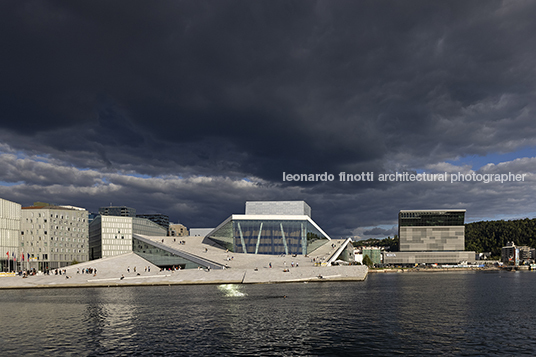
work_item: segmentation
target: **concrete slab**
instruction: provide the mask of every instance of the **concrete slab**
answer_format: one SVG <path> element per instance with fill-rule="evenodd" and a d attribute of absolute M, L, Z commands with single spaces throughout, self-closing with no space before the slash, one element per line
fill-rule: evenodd
<path fill-rule="evenodd" d="M 90 261 L 63 268 L 65 274 L 38 275 L 25 278 L 18 276 L 10 276 L 0 277 L 0 288 L 41 288 L 64 287 L 96 287 L 152 285 L 197 284 L 277 283 L 305 281 L 317 282 L 324 281 L 364 280 L 369 270 L 364 266 L 343 266 L 327 267 L 317 266 L 317 262 L 328 258 L 336 248 L 332 248 L 329 243 L 327 248 L 323 247 L 314 258 L 299 255 L 295 256 L 283 256 L 240 254 L 228 252 L 218 247 L 204 244 L 202 237 L 188 237 L 186 244 L 179 244 L 181 236 L 174 241 L 172 237 L 164 237 L 164 244 L 168 244 L 174 248 L 218 262 L 225 264 L 230 268 L 221 270 L 191 269 L 177 271 L 161 270 L 156 266 L 134 253 L 130 253 L 118 256 Z M 96 269 L 96 274 L 83 274 L 86 268 Z M 158 237 L 159 242 L 162 243 L 162 237 Z"/>

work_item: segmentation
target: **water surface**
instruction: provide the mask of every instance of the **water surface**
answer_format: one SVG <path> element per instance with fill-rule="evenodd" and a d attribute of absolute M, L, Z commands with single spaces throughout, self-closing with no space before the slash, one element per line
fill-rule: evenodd
<path fill-rule="evenodd" d="M 90 356 L 105 355 L 241 356 L 260 355 L 310 356 L 387 355 L 536 355 L 536 342 L 533 319 L 536 315 L 536 272 L 470 273 L 372 274 L 363 282 L 336 282 L 256 285 L 214 285 L 17 290 L 0 290 L 0 306 L 1 342 L 3 355 L 75 355 Z"/>

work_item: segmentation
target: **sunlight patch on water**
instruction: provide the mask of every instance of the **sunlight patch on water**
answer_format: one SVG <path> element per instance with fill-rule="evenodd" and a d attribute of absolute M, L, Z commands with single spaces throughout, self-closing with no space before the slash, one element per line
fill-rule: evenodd
<path fill-rule="evenodd" d="M 226 297 L 239 297 L 246 296 L 247 294 L 240 291 L 240 285 L 234 284 L 223 284 L 218 286 L 218 289 L 224 293 Z"/>

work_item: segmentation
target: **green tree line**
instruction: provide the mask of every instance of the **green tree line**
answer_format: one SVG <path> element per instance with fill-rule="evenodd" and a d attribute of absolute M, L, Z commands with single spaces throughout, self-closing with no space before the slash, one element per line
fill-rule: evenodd
<path fill-rule="evenodd" d="M 526 219 L 512 220 L 506 221 L 502 220 L 496 221 L 483 221 L 465 224 L 465 247 L 467 251 L 486 252 L 491 252 L 492 256 L 500 256 L 501 252 L 501 248 L 507 244 L 507 242 L 513 241 L 517 245 L 525 245 L 536 249 L 536 219 L 524 218 Z"/>
<path fill-rule="evenodd" d="M 363 246 L 370 246 L 383 247 L 387 251 L 399 251 L 399 239 L 396 234 L 393 238 L 389 237 L 381 239 L 373 238 L 353 242 L 354 247 Z"/>

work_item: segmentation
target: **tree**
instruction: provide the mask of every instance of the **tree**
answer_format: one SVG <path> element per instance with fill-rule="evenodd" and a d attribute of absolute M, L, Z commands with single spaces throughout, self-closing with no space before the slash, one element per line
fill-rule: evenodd
<path fill-rule="evenodd" d="M 368 255 L 365 255 L 363 259 L 363 264 L 369 267 L 372 267 L 374 264 L 371 259 Z"/>

